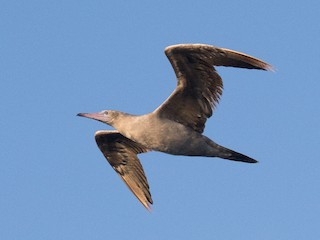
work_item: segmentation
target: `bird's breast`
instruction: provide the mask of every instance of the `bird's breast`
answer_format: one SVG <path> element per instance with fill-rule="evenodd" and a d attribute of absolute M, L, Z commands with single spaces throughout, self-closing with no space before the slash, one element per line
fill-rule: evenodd
<path fill-rule="evenodd" d="M 152 117 L 146 118 L 142 115 L 141 118 L 136 118 L 125 126 L 123 130 L 118 129 L 121 133 L 132 140 L 141 144 L 148 148 L 148 149 L 167 153 L 175 155 L 203 155 L 206 151 L 206 145 L 202 135 L 199 133 L 179 123 L 166 119 L 150 118 Z"/>

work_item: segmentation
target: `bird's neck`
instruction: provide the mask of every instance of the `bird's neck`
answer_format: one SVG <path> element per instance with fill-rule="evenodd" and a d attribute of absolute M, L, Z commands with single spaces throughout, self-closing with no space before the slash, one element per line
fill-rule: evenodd
<path fill-rule="evenodd" d="M 136 116 L 134 115 L 122 112 L 118 112 L 116 116 L 114 118 L 110 124 L 110 125 L 116 129 L 121 132 L 122 130 L 127 128 L 134 119 Z"/>

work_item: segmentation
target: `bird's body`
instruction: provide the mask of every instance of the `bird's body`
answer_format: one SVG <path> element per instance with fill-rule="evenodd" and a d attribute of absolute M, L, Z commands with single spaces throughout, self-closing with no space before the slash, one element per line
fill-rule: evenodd
<path fill-rule="evenodd" d="M 182 124 L 173 121 L 168 119 L 161 119 L 154 113 L 138 116 L 120 113 L 119 112 L 117 117 L 119 117 L 126 120 L 117 121 L 112 126 L 120 132 L 124 136 L 143 145 L 148 149 L 167 153 L 175 155 L 196 155 L 200 156 L 206 153 L 200 149 L 204 146 L 201 133 L 196 132 Z M 198 151 L 197 155 L 195 151 Z"/>
<path fill-rule="evenodd" d="M 267 70 L 272 70 L 270 65 L 260 60 L 244 54 L 230 50 L 202 44 L 181 44 L 168 47 L 165 52 L 175 71 L 178 81 L 177 87 L 168 99 L 153 112 L 141 116 L 133 115 L 117 111 L 107 110 L 97 113 L 90 114 L 82 113 L 77 115 L 94 119 L 108 124 L 116 129 L 116 131 L 98 131 L 95 136 L 98 146 L 111 165 L 122 178 L 129 188 L 146 208 L 150 208 L 149 204 L 153 203 L 145 175 L 137 154 L 152 151 L 158 151 L 174 155 L 216 157 L 232 160 L 251 163 L 258 162 L 247 156 L 221 146 L 202 134 L 204 129 L 206 120 L 212 115 L 212 111 L 222 94 L 222 80 L 213 66 L 228 66 Z"/>
<path fill-rule="evenodd" d="M 165 118 L 161 118 L 154 112 L 144 115 L 137 116 L 117 111 L 108 111 L 108 114 L 114 114 L 116 120 L 111 123 L 110 125 L 119 131 L 120 134 L 144 146 L 148 150 L 163 152 L 174 155 L 195 156 L 219 157 L 224 158 L 222 154 L 221 149 L 217 150 L 217 144 L 207 137 L 180 123 Z"/>

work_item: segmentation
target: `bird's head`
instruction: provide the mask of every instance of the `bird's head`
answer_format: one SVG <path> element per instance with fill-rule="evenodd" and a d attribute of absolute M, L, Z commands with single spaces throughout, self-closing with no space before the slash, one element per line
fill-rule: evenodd
<path fill-rule="evenodd" d="M 85 117 L 88 118 L 92 119 L 108 124 L 108 125 L 112 125 L 112 124 L 115 118 L 116 119 L 119 114 L 119 112 L 110 110 L 103 110 L 103 111 L 96 113 L 78 113 L 77 116 Z"/>

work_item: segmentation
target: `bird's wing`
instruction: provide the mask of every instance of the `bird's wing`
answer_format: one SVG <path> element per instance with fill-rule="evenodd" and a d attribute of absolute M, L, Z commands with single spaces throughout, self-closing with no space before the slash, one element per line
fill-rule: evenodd
<path fill-rule="evenodd" d="M 142 166 L 136 154 L 142 153 L 148 151 L 145 147 L 127 138 L 122 135 L 117 131 L 97 131 L 95 135 L 95 139 L 99 148 L 108 161 L 112 167 L 119 175 L 123 180 L 132 192 L 145 207 L 150 211 L 150 204 L 153 203 L 149 189 L 149 186 Z"/>
<path fill-rule="evenodd" d="M 211 116 L 214 108 L 217 104 L 222 93 L 223 85 L 222 79 L 218 74 L 213 66 L 227 66 L 254 69 L 272 70 L 271 65 L 248 55 L 238 52 L 222 48 L 201 44 L 180 44 L 167 47 L 165 53 L 169 60 L 175 72 L 177 79 L 177 87 L 165 102 L 154 111 L 160 117 L 167 118 L 185 125 L 193 129 L 198 132 L 202 133 L 204 129 L 206 120 Z"/>

